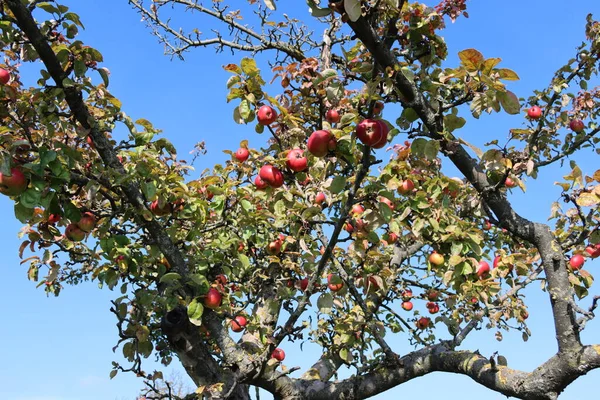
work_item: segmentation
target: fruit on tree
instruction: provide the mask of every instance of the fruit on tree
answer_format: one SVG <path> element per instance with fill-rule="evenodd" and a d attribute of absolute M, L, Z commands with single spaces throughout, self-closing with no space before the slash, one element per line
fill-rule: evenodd
<path fill-rule="evenodd" d="M 259 124 L 265 126 L 269 125 L 274 122 L 277 118 L 277 113 L 272 107 L 267 105 L 262 105 L 259 109 L 257 113 L 257 119 Z"/>
<path fill-rule="evenodd" d="M 278 168 L 273 166 L 270 164 L 265 164 L 260 168 L 259 174 L 260 178 L 270 186 L 274 188 L 278 188 L 282 186 L 284 182 L 284 178 L 282 173 Z"/>
<path fill-rule="evenodd" d="M 570 267 L 574 270 L 578 270 L 582 267 L 585 262 L 585 258 L 580 254 L 575 254 L 570 258 L 569 263 Z"/>
<path fill-rule="evenodd" d="M 264 189 L 268 187 L 268 185 L 258 174 L 255 178 L 254 183 L 258 190 L 259 189 Z"/>
<path fill-rule="evenodd" d="M 411 311 L 413 308 L 413 303 L 410 301 L 403 301 L 401 305 L 402 308 L 407 311 Z"/>
<path fill-rule="evenodd" d="M 585 248 L 586 251 L 589 255 L 592 258 L 596 258 L 600 256 L 600 243 L 592 246 L 591 244 Z"/>
<path fill-rule="evenodd" d="M 507 177 L 504 182 L 505 186 L 509 188 L 513 188 L 517 186 L 517 184 L 512 178 L 508 177 Z"/>
<path fill-rule="evenodd" d="M 402 194 L 407 194 L 413 191 L 415 186 L 414 185 L 413 181 L 411 179 L 407 179 L 402 181 L 402 182 L 398 188 L 398 192 Z"/>
<path fill-rule="evenodd" d="M 304 149 L 296 148 L 288 152 L 287 157 L 286 164 L 288 168 L 295 172 L 299 172 L 303 171 L 307 168 L 308 164 L 308 160 L 304 155 Z"/>
<path fill-rule="evenodd" d="M 494 258 L 493 263 L 493 268 L 497 268 L 499 263 L 502 259 L 501 256 L 498 255 Z"/>
<path fill-rule="evenodd" d="M 542 114 L 542 110 L 539 106 L 535 105 L 528 109 L 527 114 L 530 119 L 536 120 L 540 118 Z"/>
<path fill-rule="evenodd" d="M 428 302 L 426 305 L 426 307 L 431 314 L 434 314 L 440 311 L 438 310 L 440 309 L 438 304 L 433 302 Z"/>
<path fill-rule="evenodd" d="M 277 348 L 275 349 L 274 349 L 271 355 L 272 358 L 280 362 L 282 362 L 285 358 L 285 352 L 281 348 Z"/>
<path fill-rule="evenodd" d="M 0 172 L 0 193 L 9 196 L 15 196 L 19 195 L 24 192 L 27 188 L 28 182 L 22 170 L 16 166 L 11 169 L 11 175 L 9 176 L 5 175 Z"/>
<path fill-rule="evenodd" d="M 490 266 L 485 260 L 481 260 L 479 263 L 478 269 L 477 269 L 476 273 L 479 278 L 483 278 L 484 277 L 491 271 Z"/>
<path fill-rule="evenodd" d="M 304 278 L 299 281 L 300 290 L 304 292 L 307 289 L 309 281 L 308 278 Z"/>
<path fill-rule="evenodd" d="M 276 255 L 280 253 L 283 242 L 279 239 L 270 242 L 268 245 L 267 249 L 268 253 L 272 255 Z"/>
<path fill-rule="evenodd" d="M 420 317 L 416 322 L 416 324 L 417 328 L 423 330 L 427 328 L 430 324 L 431 323 L 431 319 L 428 317 Z"/>
<path fill-rule="evenodd" d="M 79 228 L 76 224 L 70 223 L 72 224 L 67 225 L 65 232 L 65 236 L 70 240 L 74 242 L 78 242 L 82 241 L 85 237 L 85 232 Z"/>
<path fill-rule="evenodd" d="M 439 299 L 440 293 L 436 290 L 435 290 L 432 289 L 427 292 L 427 299 L 430 301 L 436 301 Z"/>
<path fill-rule="evenodd" d="M 379 120 L 365 119 L 358 124 L 355 131 L 358 139 L 364 144 L 370 147 L 379 148 L 383 147 L 387 141 L 388 129 L 386 124 Z"/>
<path fill-rule="evenodd" d="M 53 224 L 58 222 L 61 220 L 61 216 L 58 214 L 50 214 L 48 218 L 48 223 Z"/>
<path fill-rule="evenodd" d="M 323 192 L 319 192 L 316 196 L 315 199 L 315 203 L 318 205 L 320 205 L 326 201 L 326 197 L 324 193 Z"/>
<path fill-rule="evenodd" d="M 393 232 L 389 232 L 387 235 L 386 241 L 390 244 L 391 244 L 395 243 L 398 239 L 398 235 L 397 234 Z"/>
<path fill-rule="evenodd" d="M 354 204 L 351 210 L 351 213 L 355 215 L 359 215 L 363 213 L 365 210 L 365 208 L 360 204 Z"/>
<path fill-rule="evenodd" d="M 492 227 L 492 225 L 490 221 L 489 220 L 485 220 L 483 227 L 484 230 L 490 230 Z"/>
<path fill-rule="evenodd" d="M 1 84 L 6 85 L 10 80 L 10 73 L 6 70 L 2 68 L 0 68 L 0 82 Z"/>
<path fill-rule="evenodd" d="M 241 147 L 234 153 L 234 157 L 240 162 L 242 162 L 246 161 L 249 157 L 249 150 L 246 148 Z"/>
<path fill-rule="evenodd" d="M 384 107 L 384 103 L 380 101 L 377 101 L 374 106 L 373 111 L 375 115 L 379 114 L 383 111 Z"/>
<path fill-rule="evenodd" d="M 83 231 L 87 233 L 91 232 L 95 227 L 96 225 L 96 218 L 94 214 L 90 212 L 86 212 L 82 217 L 77 224 L 78 227 Z"/>
<path fill-rule="evenodd" d="M 327 111 L 325 117 L 326 121 L 330 123 L 337 123 L 341 120 L 341 116 L 338 110 L 332 109 L 331 109 Z"/>
<path fill-rule="evenodd" d="M 344 285 L 342 280 L 341 279 L 338 275 L 330 274 L 329 274 L 327 278 L 328 283 L 328 287 L 331 291 L 336 292 L 337 292 L 342 289 Z"/>
<path fill-rule="evenodd" d="M 379 200 L 381 203 L 385 203 L 392 211 L 394 210 L 395 206 L 393 202 L 393 201 L 388 198 L 384 196 L 380 196 L 379 199 Z"/>
<path fill-rule="evenodd" d="M 439 266 L 443 265 L 444 263 L 444 256 L 435 251 L 431 253 L 429 257 L 429 262 L 434 265 Z"/>
<path fill-rule="evenodd" d="M 210 288 L 204 300 L 204 305 L 209 308 L 213 309 L 218 308 L 221 304 L 222 300 L 222 296 L 220 292 L 218 290 L 214 288 Z"/>
<path fill-rule="evenodd" d="M 402 292 L 402 298 L 404 301 L 408 301 L 409 300 L 413 297 L 413 293 L 412 291 L 413 290 L 407 289 Z"/>
<path fill-rule="evenodd" d="M 585 127 L 585 126 L 582 120 L 578 119 L 574 119 L 570 121 L 569 125 L 570 129 L 577 133 L 579 133 L 583 131 Z"/>
<path fill-rule="evenodd" d="M 333 138 L 332 134 L 328 131 L 324 130 L 317 130 L 312 133 L 309 138 L 307 143 L 307 147 L 310 153 L 317 157 L 323 157 L 327 154 L 329 150 L 330 142 Z"/>
<path fill-rule="evenodd" d="M 231 320 L 230 325 L 233 332 L 242 332 L 247 324 L 248 322 L 246 317 L 242 315 L 237 315 Z"/>

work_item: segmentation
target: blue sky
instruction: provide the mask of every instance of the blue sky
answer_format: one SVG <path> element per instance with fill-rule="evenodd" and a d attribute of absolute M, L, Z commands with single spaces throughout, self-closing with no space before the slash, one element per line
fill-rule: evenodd
<path fill-rule="evenodd" d="M 17 251 L 20 241 L 16 236 L 21 226 L 13 217 L 11 201 L 0 195 L 0 210 L 6 214 L 0 236 L 4 256 L 0 264 L 0 299 L 5 306 L 0 340 L 4 345 L 2 352 L 0 398 L 12 400 L 134 400 L 142 382 L 132 376 L 118 374 L 111 382 L 108 378 L 112 359 L 119 359 L 110 351 L 116 340 L 115 320 L 109 310 L 109 300 L 119 295 L 106 290 L 98 290 L 94 282 L 64 289 L 59 298 L 49 298 L 26 279 L 26 266 L 20 266 Z M 250 146 L 259 147 L 263 139 L 252 132 L 254 127 L 236 125 L 232 120 L 233 106 L 225 101 L 225 83 L 229 75 L 220 66 L 240 59 L 228 53 L 215 55 L 211 49 L 196 50 L 188 54 L 184 62 L 163 56 L 162 47 L 140 21 L 140 17 L 122 0 L 63 1 L 80 15 L 86 29 L 80 38 L 103 53 L 106 66 L 112 71 L 110 91 L 123 101 L 125 112 L 135 118 L 147 118 L 164 131 L 180 151 L 180 157 L 187 157 L 195 142 L 205 140 L 209 154 L 196 161 L 197 172 L 225 159 L 224 149 L 236 149 L 240 140 L 250 139 Z M 450 55 L 449 65 L 456 62 L 456 53 L 464 48 L 476 47 L 487 57 L 502 57 L 502 67 L 514 69 L 522 79 L 509 87 L 521 97 L 528 97 L 533 89 L 545 87 L 555 70 L 574 54 L 574 49 L 582 40 L 586 13 L 595 12 L 600 19 L 600 6 L 596 0 L 581 0 L 567 3 L 555 0 L 526 2 L 489 0 L 469 3 L 470 19 L 462 18 L 445 31 Z M 536 286 L 528 291 L 533 337 L 525 344 L 518 333 L 506 334 L 502 344 L 494 340 L 492 331 L 474 333 L 465 344 L 465 348 L 478 348 L 484 355 L 499 350 L 514 368 L 531 370 L 556 351 L 550 312 L 545 294 Z M 468 400 L 483 400 L 504 398 L 462 376 L 438 373 L 409 382 L 376 398 L 393 400 L 399 396 L 421 396 Z M 558 198 L 559 189 L 552 184 L 563 174 L 555 168 L 541 174 L 539 180 L 527 182 L 528 194 L 512 194 L 517 210 L 527 217 L 539 221 L 547 220 L 550 203 Z M 464 132 L 467 140 L 477 144 L 506 136 L 508 129 L 522 125 L 522 116 L 492 115 L 468 123 Z M 600 378 L 600 372 L 596 371 L 574 383 L 560 399 L 569 400 L 585 398 L 597 387 L 593 380 Z M 310 358 L 287 345 L 287 366 L 304 365 L 300 360 Z M 589 342 L 600 337 L 600 322 L 592 321 L 584 333 L 584 341 Z M 584 171 L 590 173 L 597 168 L 588 154 L 577 157 Z M 294 16 L 309 19 L 304 6 L 294 6 Z M 592 273 L 600 267 L 600 260 L 585 265 Z M 383 113 L 390 120 L 395 120 L 393 107 Z M 195 20 L 186 17 L 184 22 L 187 26 Z M 263 65 L 263 75 L 268 77 L 268 68 Z M 600 294 L 597 285 L 590 294 Z M 280 0 L 281 7 L 288 1 Z"/>

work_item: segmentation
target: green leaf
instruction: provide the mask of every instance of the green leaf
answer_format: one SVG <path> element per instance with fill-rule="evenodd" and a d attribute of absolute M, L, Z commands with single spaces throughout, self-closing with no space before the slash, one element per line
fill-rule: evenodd
<path fill-rule="evenodd" d="M 29 219 L 33 216 L 34 210 L 33 208 L 28 208 L 19 202 L 16 202 L 14 206 L 14 212 L 16 217 L 19 221 L 23 223 L 27 223 Z"/>
<path fill-rule="evenodd" d="M 33 188 L 30 188 L 20 195 L 20 203 L 25 207 L 30 208 L 34 208 L 40 204 L 41 198 L 41 192 Z"/>
<path fill-rule="evenodd" d="M 101 77 L 106 88 L 107 87 L 109 86 L 109 79 L 110 71 L 106 68 L 102 67 L 104 68 L 98 68 L 97 70 Z"/>
<path fill-rule="evenodd" d="M 332 193 L 337 194 L 341 192 L 345 188 L 346 184 L 346 178 L 342 176 L 336 176 L 331 183 L 329 187 L 329 189 Z"/>
<path fill-rule="evenodd" d="M 49 13 L 53 13 L 60 14 L 60 10 L 52 4 L 49 2 L 43 2 L 38 4 L 37 3 L 37 7 Z"/>
<path fill-rule="evenodd" d="M 317 85 L 321 83 L 326 80 L 330 79 L 337 76 L 337 71 L 334 69 L 326 69 L 320 73 L 319 76 L 314 79 L 313 84 Z"/>
<path fill-rule="evenodd" d="M 240 65 L 243 72 L 247 75 L 251 77 L 256 76 L 259 72 L 256 62 L 253 58 L 243 58 L 241 61 Z"/>
<path fill-rule="evenodd" d="M 453 114 L 449 114 L 449 115 L 444 116 L 444 127 L 450 132 L 452 132 L 457 129 L 461 128 L 466 124 L 466 120 Z"/>
<path fill-rule="evenodd" d="M 332 11 L 330 8 L 322 8 L 317 4 L 316 4 L 314 0 L 307 0 L 307 5 L 309 6 L 309 10 L 312 16 L 315 17 L 322 17 L 330 15 Z"/>
<path fill-rule="evenodd" d="M 66 218 L 71 221 L 79 221 L 81 218 L 81 212 L 78 207 L 73 204 L 71 201 L 67 202 L 63 205 Z"/>
<path fill-rule="evenodd" d="M 190 321 L 193 325 L 200 326 L 202 323 L 201 318 L 204 310 L 204 306 L 198 299 L 194 299 L 188 306 L 187 310 L 187 314 Z"/>
<path fill-rule="evenodd" d="M 520 113 L 520 103 L 518 97 L 514 93 L 510 91 L 502 92 L 498 91 L 497 96 L 503 109 L 509 114 L 515 115 Z"/>
<path fill-rule="evenodd" d="M 181 279 L 181 275 L 175 272 L 171 272 L 162 276 L 159 282 L 162 283 L 170 283 L 177 280 Z"/>
<path fill-rule="evenodd" d="M 350 21 L 354 22 L 358 20 L 361 16 L 362 12 L 361 11 L 361 0 L 344 0 L 344 8 L 350 20 Z"/>
<path fill-rule="evenodd" d="M 431 140 L 433 141 L 428 141 L 425 147 L 424 152 L 425 157 L 429 160 L 435 160 L 439 151 L 440 146 L 438 141 L 435 141 Z"/>

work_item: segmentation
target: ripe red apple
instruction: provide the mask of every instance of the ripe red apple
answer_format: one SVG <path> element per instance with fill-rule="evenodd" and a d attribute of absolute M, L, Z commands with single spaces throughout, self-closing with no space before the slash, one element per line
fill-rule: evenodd
<path fill-rule="evenodd" d="M 300 290 L 304 292 L 307 289 L 309 281 L 308 278 L 304 278 L 299 281 Z"/>
<path fill-rule="evenodd" d="M 210 288 L 204 300 L 204 305 L 209 308 L 213 309 L 218 308 L 221 304 L 222 300 L 222 296 L 220 292 L 214 288 Z"/>
<path fill-rule="evenodd" d="M 499 263 L 501 260 L 502 259 L 499 255 L 495 257 L 493 261 L 493 268 L 497 268 Z"/>
<path fill-rule="evenodd" d="M 78 227 L 83 231 L 87 233 L 91 232 L 96 226 L 96 218 L 94 214 L 90 212 L 86 212 L 82 217 L 77 224 Z"/>
<path fill-rule="evenodd" d="M 351 210 L 351 213 L 355 215 L 359 215 L 363 213 L 365 210 L 363 206 L 359 204 L 354 204 Z"/>
<path fill-rule="evenodd" d="M 542 110 L 539 106 L 535 105 L 537 106 L 532 106 L 532 107 L 528 109 L 527 113 L 528 117 L 534 120 L 536 120 L 540 118 L 542 114 Z"/>
<path fill-rule="evenodd" d="M 381 113 L 384 108 L 384 103 L 380 101 L 377 101 L 374 106 L 373 111 L 376 115 Z"/>
<path fill-rule="evenodd" d="M 320 192 L 316 195 L 315 199 L 315 203 L 318 205 L 320 205 L 326 201 L 326 197 L 324 193 Z"/>
<path fill-rule="evenodd" d="M 414 189 L 414 184 L 412 180 L 411 179 L 407 179 L 402 181 L 401 185 L 397 189 L 400 194 L 407 194 L 413 191 Z"/>
<path fill-rule="evenodd" d="M 78 242 L 82 241 L 85 237 L 85 232 L 79 228 L 76 224 L 70 223 L 72 224 L 67 225 L 65 232 L 65 236 L 70 240 L 74 242 Z"/>
<path fill-rule="evenodd" d="M 492 227 L 492 225 L 490 221 L 489 220 L 485 220 L 483 227 L 484 230 L 490 230 Z"/>
<path fill-rule="evenodd" d="M 596 258 L 600 256 L 600 243 L 595 245 L 590 244 L 590 245 L 586 247 L 586 251 L 590 256 L 592 258 Z"/>
<path fill-rule="evenodd" d="M 393 244 L 394 243 L 398 240 L 398 236 L 397 234 L 393 232 L 389 232 L 386 239 L 389 244 Z"/>
<path fill-rule="evenodd" d="M 432 302 L 428 302 L 426 305 L 426 307 L 431 314 L 435 314 L 435 313 L 439 312 L 439 305 L 436 303 Z"/>
<path fill-rule="evenodd" d="M 285 358 L 285 354 L 284 350 L 280 349 L 281 348 L 276 348 L 272 353 L 271 357 L 274 359 L 275 359 L 280 362 L 282 362 Z"/>
<path fill-rule="evenodd" d="M 48 223 L 53 224 L 58 222 L 61 220 L 61 216 L 57 214 L 50 214 L 48 218 Z"/>
<path fill-rule="evenodd" d="M 232 331 L 236 332 L 240 332 L 243 331 L 248 322 L 246 317 L 241 315 L 237 315 L 234 319 L 231 320 L 230 324 Z"/>
<path fill-rule="evenodd" d="M 430 289 L 427 293 L 426 295 L 428 300 L 431 301 L 436 301 L 439 299 L 440 293 L 436 290 Z"/>
<path fill-rule="evenodd" d="M 170 203 L 166 203 L 161 207 L 160 207 L 158 199 L 152 202 L 149 208 L 152 213 L 156 216 L 164 216 L 169 214 L 172 212 L 172 208 Z"/>
<path fill-rule="evenodd" d="M 347 222 L 344 226 L 344 230 L 350 234 L 354 232 L 354 228 L 352 224 L 349 222 Z"/>
<path fill-rule="evenodd" d="M 583 131 L 585 127 L 585 126 L 582 120 L 578 119 L 574 119 L 570 121 L 569 125 L 570 129 L 577 133 L 579 133 Z"/>
<path fill-rule="evenodd" d="M 490 271 L 491 270 L 489 265 L 486 261 L 482 260 L 479 262 L 479 266 L 476 272 L 479 278 L 482 278 L 487 275 Z"/>
<path fill-rule="evenodd" d="M 517 186 L 517 184 L 512 178 L 508 177 L 507 177 L 504 182 L 505 186 L 509 188 L 513 188 Z"/>
<path fill-rule="evenodd" d="M 257 175 L 255 178 L 254 183 L 257 188 L 261 190 L 267 188 L 268 186 L 268 185 L 261 177 Z"/>
<path fill-rule="evenodd" d="M 267 164 L 262 166 L 259 172 L 260 178 L 270 186 L 274 188 L 278 188 L 282 186 L 284 182 L 284 178 L 283 175 L 279 169 L 269 164 Z"/>
<path fill-rule="evenodd" d="M 388 198 L 384 196 L 379 196 L 379 201 L 386 204 L 392 211 L 394 210 L 395 206 L 393 202 L 393 201 Z"/>
<path fill-rule="evenodd" d="M 234 153 L 234 157 L 240 162 L 245 162 L 249 157 L 249 150 L 246 148 L 240 148 Z"/>
<path fill-rule="evenodd" d="M 413 303 L 410 301 L 404 301 L 401 306 L 404 310 L 409 311 L 411 311 L 413 308 Z"/>
<path fill-rule="evenodd" d="M 277 239 L 269 243 L 267 249 L 268 253 L 272 255 L 275 255 L 280 253 L 283 242 L 281 240 Z"/>
<path fill-rule="evenodd" d="M 434 265 L 439 266 L 443 265 L 444 263 L 444 256 L 435 251 L 429 255 L 429 262 Z"/>
<path fill-rule="evenodd" d="M 328 131 L 324 130 L 313 131 L 308 140 L 307 147 L 310 153 L 317 157 L 324 157 L 328 153 L 329 149 L 329 143 L 333 138 L 332 134 Z"/>
<path fill-rule="evenodd" d="M 581 255 L 579 254 L 575 254 L 570 258 L 569 263 L 569 264 L 573 270 L 578 270 L 582 267 L 585 262 L 585 258 Z"/>
<path fill-rule="evenodd" d="M 1 84 L 6 85 L 10 80 L 10 73 L 6 70 L 2 68 L 0 68 L 0 82 Z"/>
<path fill-rule="evenodd" d="M 27 188 L 28 182 L 24 174 L 21 169 L 15 167 L 11 169 L 11 176 L 3 175 L 0 171 L 0 193 L 9 196 L 15 196 L 19 195 L 24 192 Z"/>
<path fill-rule="evenodd" d="M 259 124 L 264 126 L 269 125 L 274 122 L 277 118 L 277 114 L 275 110 L 271 107 L 267 105 L 262 105 L 259 109 L 257 113 L 257 119 Z"/>
<path fill-rule="evenodd" d="M 338 275 L 330 274 L 329 274 L 327 278 L 328 283 L 328 287 L 331 291 L 336 292 L 337 292 L 343 288 L 344 284 L 340 277 Z"/>
<path fill-rule="evenodd" d="M 286 164 L 291 170 L 295 172 L 299 172 L 303 171 L 307 168 L 308 164 L 308 160 L 304 155 L 304 149 L 296 148 L 288 152 Z"/>
<path fill-rule="evenodd" d="M 332 137 L 329 141 L 327 147 L 329 151 L 334 151 L 337 147 L 337 142 L 336 138 Z"/>
<path fill-rule="evenodd" d="M 216 276 L 215 279 L 216 282 L 222 285 L 226 285 L 228 281 L 226 276 L 224 274 L 220 274 Z"/>
<path fill-rule="evenodd" d="M 338 111 L 339 110 L 331 109 L 326 112 L 325 118 L 327 122 L 332 123 L 337 123 L 341 120 L 341 116 Z"/>
<path fill-rule="evenodd" d="M 364 144 L 370 147 L 381 146 L 375 148 L 380 148 L 384 146 L 385 142 L 382 143 L 383 140 L 387 141 L 387 137 L 388 131 L 387 126 L 383 122 L 375 120 L 369 119 L 365 119 L 357 125 L 356 130 L 356 135 L 359 140 Z"/>
<path fill-rule="evenodd" d="M 423 330 L 427 328 L 430 324 L 431 323 L 431 319 L 428 317 L 420 317 L 416 322 L 416 324 L 417 328 Z"/>

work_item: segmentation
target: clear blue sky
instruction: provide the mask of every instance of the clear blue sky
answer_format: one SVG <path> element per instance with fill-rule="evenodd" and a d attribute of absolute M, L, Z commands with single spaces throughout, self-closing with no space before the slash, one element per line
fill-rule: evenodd
<path fill-rule="evenodd" d="M 134 400 L 142 382 L 132 376 L 119 374 L 112 382 L 108 378 L 112 360 L 119 358 L 110 351 L 117 338 L 114 318 L 109 311 L 109 300 L 118 295 L 107 290 L 98 290 L 94 282 L 64 289 L 59 298 L 49 298 L 26 279 L 26 266 L 19 266 L 17 234 L 21 226 L 13 217 L 11 201 L 0 195 L 0 208 L 5 216 L 0 236 L 4 256 L 0 266 L 0 299 L 5 308 L 0 336 L 2 344 L 0 368 L 0 398 L 11 400 Z M 205 140 L 209 153 L 195 165 L 199 171 L 225 159 L 223 149 L 236 149 L 240 140 L 249 138 L 252 146 L 260 146 L 262 139 L 253 134 L 253 128 L 236 125 L 232 120 L 233 107 L 225 101 L 225 82 L 229 75 L 220 66 L 240 59 L 227 53 L 216 55 L 209 49 L 197 50 L 189 54 L 185 62 L 171 60 L 163 55 L 161 47 L 124 0 L 70 0 L 64 2 L 80 15 L 86 29 L 80 37 L 88 44 L 100 50 L 106 59 L 104 65 L 112 71 L 110 90 L 123 101 L 125 112 L 135 118 L 142 117 L 149 119 L 171 139 L 184 158 L 197 141 Z M 545 1 L 490 0 L 469 2 L 469 19 L 461 19 L 445 31 L 451 57 L 449 63 L 455 63 L 457 51 L 472 47 L 479 49 L 487 57 L 502 57 L 504 67 L 515 69 L 522 81 L 509 85 L 520 97 L 528 97 L 533 89 L 545 87 L 555 70 L 574 54 L 574 48 L 582 41 L 586 13 L 593 12 L 600 18 L 600 3 L 596 0 L 563 1 L 551 0 Z M 494 341 L 493 332 L 476 332 L 465 342 L 465 348 L 478 348 L 485 355 L 497 350 L 507 357 L 510 367 L 531 370 L 554 353 L 556 348 L 546 295 L 536 287 L 529 289 L 530 321 L 533 336 L 528 343 L 523 343 L 518 333 L 506 334 L 503 343 Z M 441 398 L 468 400 L 487 400 L 504 398 L 462 376 L 436 373 L 410 382 L 376 398 L 393 399 L 400 397 Z M 518 211 L 530 219 L 544 222 L 549 214 L 550 203 L 558 198 L 559 191 L 553 184 L 562 174 L 555 170 L 542 173 L 538 181 L 528 183 L 528 195 L 512 195 Z M 522 124 L 522 116 L 491 115 L 469 123 L 465 129 L 466 139 L 478 145 L 495 138 L 505 138 L 509 128 Z M 595 371 L 572 385 L 560 399 L 568 400 L 590 398 L 597 389 L 600 371 Z M 600 341 L 600 321 L 592 321 L 584 333 L 584 342 Z M 300 358 L 299 352 L 287 346 L 287 366 L 296 365 L 295 360 L 308 359 L 306 350 Z M 577 158 L 586 174 L 596 169 L 588 155 Z M 294 7 L 295 15 L 310 19 L 301 0 Z M 585 265 L 593 273 L 600 269 L 600 260 Z M 393 121 L 393 107 L 383 115 Z M 591 294 L 600 293 L 597 284 Z M 281 7 L 291 1 L 279 0 Z"/>

